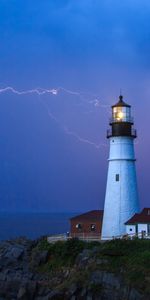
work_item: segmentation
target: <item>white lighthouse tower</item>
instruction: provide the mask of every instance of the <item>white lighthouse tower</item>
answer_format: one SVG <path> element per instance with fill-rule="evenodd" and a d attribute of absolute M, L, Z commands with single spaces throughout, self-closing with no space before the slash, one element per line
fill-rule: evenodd
<path fill-rule="evenodd" d="M 109 139 L 110 143 L 109 165 L 108 172 L 106 192 L 105 200 L 103 221 L 102 230 L 102 240 L 111 239 L 114 237 L 119 237 L 125 234 L 125 227 L 124 223 L 139 211 L 139 206 L 137 185 L 136 174 L 134 148 L 134 140 L 136 137 L 136 131 L 133 127 L 133 119 L 131 116 L 131 106 L 127 104 L 123 101 L 123 96 L 120 96 L 117 104 L 112 106 L 112 117 L 110 121 L 111 129 L 107 131 L 107 138 Z"/>

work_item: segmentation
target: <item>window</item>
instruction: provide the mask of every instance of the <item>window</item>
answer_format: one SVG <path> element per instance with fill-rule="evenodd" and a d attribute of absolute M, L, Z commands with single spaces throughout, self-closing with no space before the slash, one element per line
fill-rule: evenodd
<path fill-rule="evenodd" d="M 116 174 L 116 181 L 119 181 L 119 174 Z"/>
<path fill-rule="evenodd" d="M 132 228 L 130 228 L 130 231 L 132 231 Z"/>
<path fill-rule="evenodd" d="M 114 108 L 113 106 L 113 122 L 127 122 L 131 121 L 131 111 L 130 107 L 115 106 Z"/>
<path fill-rule="evenodd" d="M 81 228 L 82 230 L 82 226 L 79 222 L 79 224 L 76 224 L 76 228 L 80 230 Z"/>
<path fill-rule="evenodd" d="M 96 225 L 95 224 L 91 224 L 90 227 L 91 231 L 95 231 L 96 229 Z"/>
<path fill-rule="evenodd" d="M 136 223 L 136 234 L 138 234 L 138 225 Z"/>
<path fill-rule="evenodd" d="M 148 215 L 150 215 L 150 210 L 148 210 Z"/>

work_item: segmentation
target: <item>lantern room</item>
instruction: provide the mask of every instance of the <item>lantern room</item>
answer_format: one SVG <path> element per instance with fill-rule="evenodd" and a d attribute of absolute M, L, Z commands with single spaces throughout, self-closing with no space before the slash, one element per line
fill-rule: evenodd
<path fill-rule="evenodd" d="M 133 123 L 133 119 L 131 117 L 131 106 L 127 104 L 123 101 L 123 97 L 121 94 L 119 97 L 119 102 L 115 105 L 112 106 L 112 118 L 111 123 L 122 122 L 128 122 Z"/>
<path fill-rule="evenodd" d="M 118 136 L 125 136 L 129 137 L 136 138 L 136 131 L 133 127 L 134 124 L 133 119 L 131 115 L 131 106 L 124 102 L 123 100 L 123 96 L 121 94 L 119 97 L 119 101 L 114 105 L 112 107 L 112 116 L 110 120 L 110 124 L 111 128 L 108 130 L 107 131 L 107 138 Z"/>

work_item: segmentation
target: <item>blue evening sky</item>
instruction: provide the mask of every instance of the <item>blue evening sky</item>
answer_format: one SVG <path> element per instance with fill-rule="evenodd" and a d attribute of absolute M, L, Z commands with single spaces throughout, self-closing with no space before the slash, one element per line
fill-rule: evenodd
<path fill-rule="evenodd" d="M 137 170 L 141 207 L 149 206 L 150 166 L 149 154 L 150 144 L 149 128 L 150 116 L 150 2 L 146 0 L 44 0 L 0 0 L 0 89 L 9 86 L 19 91 L 37 88 L 56 89 L 61 87 L 71 92 L 60 89 L 56 95 L 48 94 L 41 96 L 31 94 L 19 96 L 10 92 L 0 93 L 0 211 L 49 211 L 53 212 L 74 211 L 82 211 L 103 208 L 107 173 L 108 142 L 106 138 L 106 131 L 110 114 L 109 106 L 116 102 L 121 88 L 126 101 L 132 104 L 138 136 L 136 143 Z"/>

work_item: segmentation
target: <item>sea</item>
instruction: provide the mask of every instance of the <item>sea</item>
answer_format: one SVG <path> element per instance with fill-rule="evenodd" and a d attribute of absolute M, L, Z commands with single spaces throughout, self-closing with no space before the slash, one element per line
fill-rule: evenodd
<path fill-rule="evenodd" d="M 26 237 L 31 239 L 35 239 L 41 237 L 41 236 L 66 233 L 71 230 L 70 229 L 70 224 L 69 219 L 74 216 L 78 214 L 79 213 L 9 213 L 3 212 L 5 213 L 0 213 L 0 240 L 15 239 L 13 238 L 22 237 Z"/>

